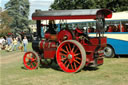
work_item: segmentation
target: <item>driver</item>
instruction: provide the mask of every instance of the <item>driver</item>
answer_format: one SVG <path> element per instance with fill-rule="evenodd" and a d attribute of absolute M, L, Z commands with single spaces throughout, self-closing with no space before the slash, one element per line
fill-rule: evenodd
<path fill-rule="evenodd" d="M 49 27 L 47 31 L 45 31 L 47 32 L 45 33 L 56 34 L 56 31 L 55 30 L 57 27 L 54 20 L 49 20 L 49 24 L 48 27 Z"/>

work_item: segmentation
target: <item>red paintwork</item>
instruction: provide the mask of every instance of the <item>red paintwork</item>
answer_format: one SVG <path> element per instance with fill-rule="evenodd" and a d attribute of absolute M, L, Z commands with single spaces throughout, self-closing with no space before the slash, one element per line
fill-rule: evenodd
<path fill-rule="evenodd" d="M 40 49 L 42 49 L 44 53 L 44 58 L 47 59 L 54 59 L 56 52 L 56 50 L 57 46 L 55 42 L 51 42 L 42 40 L 40 43 Z"/>
<path fill-rule="evenodd" d="M 86 66 L 87 66 L 92 62 L 94 61 L 94 57 L 95 51 L 97 47 L 99 44 L 99 40 L 96 36 L 95 38 L 90 38 L 90 42 L 92 43 L 87 45 L 83 43 L 84 45 L 84 47 L 87 53 L 87 57 Z M 106 37 L 102 37 L 104 38 L 101 38 L 101 46 L 98 51 L 101 51 L 99 50 L 103 51 L 103 50 L 106 45 L 107 41 Z M 98 53 L 99 57 L 98 59 L 97 57 L 97 65 L 99 65 L 103 64 L 103 60 L 104 54 L 102 51 L 102 53 Z M 102 63 L 101 64 L 101 62 L 102 62 Z"/>
<path fill-rule="evenodd" d="M 65 37 L 67 37 L 66 41 L 67 40 L 72 40 L 73 38 L 72 34 L 67 30 L 61 30 L 57 35 L 57 41 L 60 43 L 66 39 L 62 39 Z"/>
<path fill-rule="evenodd" d="M 23 58 L 23 62 L 26 68 L 30 70 L 36 69 L 38 64 L 37 63 L 37 59 L 36 55 L 32 52 L 26 52 Z M 31 62 L 28 64 L 28 63 L 30 60 Z M 35 66 L 33 64 L 34 62 Z M 30 64 L 30 65 L 29 66 L 29 64 Z"/>
<path fill-rule="evenodd" d="M 76 40 L 80 42 L 83 46 L 84 47 L 86 52 L 87 52 L 87 54 L 86 58 L 87 56 L 86 61 L 86 66 L 89 66 L 91 62 L 95 61 L 94 60 L 94 56 L 93 58 L 95 51 L 95 50 L 99 44 L 99 39 L 98 37 L 90 38 L 90 44 L 87 43 L 87 41 L 86 43 L 84 39 L 80 40 L 79 33 L 81 34 L 84 32 L 80 31 L 81 30 L 77 28 L 76 31 L 73 32 L 77 32 L 76 36 Z M 47 59 L 53 59 L 56 53 L 56 50 L 57 46 L 55 42 L 49 42 L 42 40 L 40 44 L 40 49 L 43 49 L 44 53 L 44 58 Z M 60 39 L 62 39 L 65 35 L 70 37 L 66 40 L 72 40 L 72 36 L 70 32 L 67 30 L 63 30 L 59 32 L 57 37 L 58 39 L 57 41 L 61 41 L 60 43 L 63 41 L 59 40 Z M 103 49 L 106 45 L 106 41 L 107 43 L 106 38 L 107 37 L 102 37 L 101 40 L 101 48 L 98 50 L 103 50 Z M 98 56 L 99 54 L 100 59 L 97 59 L 97 65 L 99 65 L 103 64 L 103 53 L 99 53 Z M 50 37 L 51 35 L 49 34 L 47 34 L 45 35 L 46 39 L 50 39 L 49 35 Z M 50 46 L 52 45 L 56 46 L 54 47 Z"/>
<path fill-rule="evenodd" d="M 75 16 L 46 16 L 42 17 L 44 16 L 38 17 L 32 17 L 33 20 L 54 20 L 67 19 L 95 19 L 96 17 L 96 15 L 79 15 Z"/>
<path fill-rule="evenodd" d="M 45 38 L 48 39 L 50 38 L 51 34 L 49 33 L 45 33 Z"/>
<path fill-rule="evenodd" d="M 104 17 L 107 18 L 112 18 L 112 11 L 111 11 L 108 9 L 102 9 L 96 12 L 99 13 L 104 13 Z"/>
<path fill-rule="evenodd" d="M 77 33 L 78 33 L 82 34 L 83 32 L 81 29 L 77 28 L 76 29 Z"/>
<path fill-rule="evenodd" d="M 96 19 L 96 15 L 103 14 L 104 14 L 104 17 L 107 18 L 111 18 L 112 16 L 112 12 L 110 10 L 106 9 L 85 9 L 81 10 L 57 10 L 43 11 L 39 10 L 35 11 L 36 12 L 32 14 L 32 19 L 35 20 L 56 20 L 71 19 Z"/>

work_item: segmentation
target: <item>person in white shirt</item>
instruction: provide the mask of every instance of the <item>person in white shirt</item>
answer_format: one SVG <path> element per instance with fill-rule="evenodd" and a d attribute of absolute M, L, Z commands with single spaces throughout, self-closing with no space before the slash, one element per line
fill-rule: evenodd
<path fill-rule="evenodd" d="M 5 42 L 5 40 L 2 36 L 0 39 L 0 51 L 2 49 Z"/>
<path fill-rule="evenodd" d="M 24 48 L 24 52 L 27 52 L 27 47 L 28 41 L 26 36 L 24 36 L 23 43 Z"/>

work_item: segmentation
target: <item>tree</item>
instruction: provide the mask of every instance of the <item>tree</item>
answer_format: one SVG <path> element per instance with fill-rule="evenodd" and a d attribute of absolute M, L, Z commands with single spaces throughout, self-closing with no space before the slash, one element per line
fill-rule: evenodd
<path fill-rule="evenodd" d="M 56 10 L 60 9 L 64 10 L 65 9 L 88 9 L 101 8 L 105 8 L 109 9 L 113 11 L 124 11 L 128 10 L 128 3 L 127 5 L 128 1 L 128 0 L 55 0 L 53 4 L 51 6 L 52 9 L 56 9 Z"/>
<path fill-rule="evenodd" d="M 6 5 L 5 3 L 5 8 L 8 12 L 8 15 L 12 17 L 13 19 L 11 23 L 10 24 L 10 28 L 11 28 L 15 31 L 19 30 L 22 31 L 24 30 L 22 29 L 28 29 L 29 27 L 28 28 L 29 24 L 28 26 L 29 22 L 28 18 L 29 14 L 29 9 L 30 5 L 29 4 L 29 0 L 10 0 Z"/>
<path fill-rule="evenodd" d="M 128 0 L 109 0 L 109 3 L 107 3 L 106 8 L 107 8 L 116 12 L 117 11 L 127 11 L 128 9 Z"/>
<path fill-rule="evenodd" d="M 13 19 L 9 16 L 8 15 L 8 11 L 2 11 L 4 12 L 0 12 L 0 36 L 4 36 L 5 35 L 9 32 L 10 32 L 10 26 L 9 28 L 10 23 L 12 20 Z"/>

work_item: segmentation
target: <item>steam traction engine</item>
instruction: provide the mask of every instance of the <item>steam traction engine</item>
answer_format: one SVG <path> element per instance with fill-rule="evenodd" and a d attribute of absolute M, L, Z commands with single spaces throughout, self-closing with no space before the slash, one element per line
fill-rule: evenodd
<path fill-rule="evenodd" d="M 37 21 L 37 39 L 32 42 L 32 47 L 34 51 L 32 51 L 26 52 L 23 58 L 23 60 L 24 64 L 27 69 L 32 70 L 38 68 L 38 66 L 46 60 L 47 62 L 47 59 L 55 60 L 59 66 L 63 71 L 71 73 L 73 72 L 77 72 L 83 68 L 85 66 L 98 66 L 103 64 L 104 50 L 105 45 L 106 47 L 106 37 L 100 35 L 104 33 L 104 28 L 105 22 L 104 18 L 110 18 L 112 17 L 112 13 L 110 10 L 104 9 L 88 9 L 84 10 L 58 10 L 46 11 L 36 10 L 34 14 L 33 12 L 32 19 Z M 74 20 L 77 19 L 92 19 L 96 20 L 96 31 L 97 36 L 95 37 L 89 37 L 87 33 L 84 33 L 81 29 L 77 28 L 74 30 L 68 28 L 67 25 L 63 30 L 60 25 L 60 29 L 62 29 L 58 32 L 55 31 L 55 27 L 56 28 L 54 20 Z M 45 33 L 43 28 L 45 25 L 41 24 L 41 20 L 49 20 L 49 25 L 46 25 L 48 28 L 46 32 L 45 30 Z M 44 59 L 44 61 L 41 60 Z"/>

